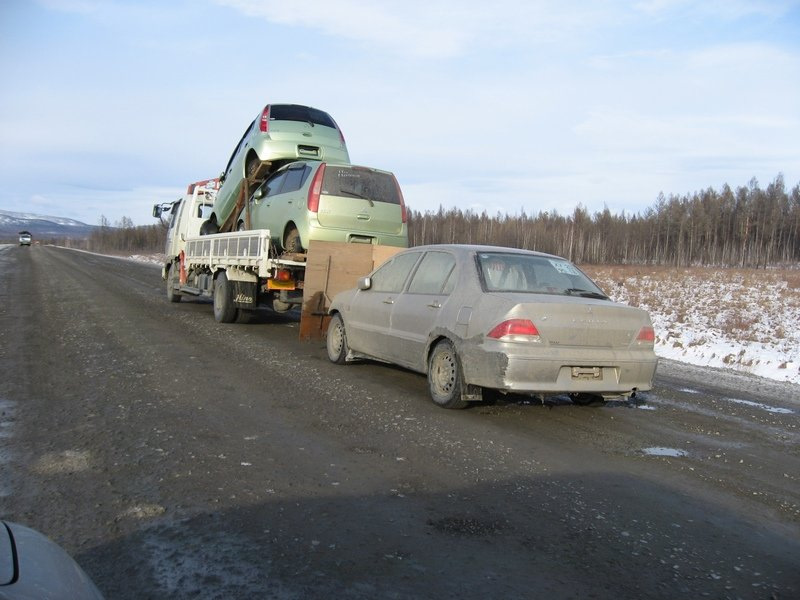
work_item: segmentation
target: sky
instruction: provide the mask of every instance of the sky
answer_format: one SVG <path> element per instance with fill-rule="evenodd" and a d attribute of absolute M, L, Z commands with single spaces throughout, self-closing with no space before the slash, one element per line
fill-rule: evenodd
<path fill-rule="evenodd" d="M 246 127 L 268 103 L 301 103 L 329 111 L 344 132 L 352 162 L 395 172 L 409 207 L 422 212 L 454 207 L 493 214 L 571 213 L 579 204 L 590 212 L 641 213 L 654 205 L 659 193 L 681 195 L 711 188 L 746 186 L 753 177 L 764 187 L 782 173 L 789 188 L 800 183 L 800 0 L 642 0 L 638 1 L 498 0 L 489 3 L 470 0 L 305 0 L 301 2 L 262 0 L 0 0 L 0 179 L 0 210 L 73 218 L 91 225 L 128 217 L 137 225 L 153 224 L 152 204 L 178 199 L 188 183 L 219 175 Z"/>

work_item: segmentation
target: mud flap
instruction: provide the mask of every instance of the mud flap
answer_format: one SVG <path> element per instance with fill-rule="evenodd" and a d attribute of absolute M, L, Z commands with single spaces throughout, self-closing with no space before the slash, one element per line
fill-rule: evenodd
<path fill-rule="evenodd" d="M 254 309 L 257 307 L 257 284 L 254 282 L 235 280 L 237 281 L 229 281 L 229 283 L 233 288 L 233 303 L 237 308 Z"/>
<path fill-rule="evenodd" d="M 461 399 L 470 402 L 483 401 L 483 391 L 480 386 L 468 384 L 464 384 L 462 390 Z"/>

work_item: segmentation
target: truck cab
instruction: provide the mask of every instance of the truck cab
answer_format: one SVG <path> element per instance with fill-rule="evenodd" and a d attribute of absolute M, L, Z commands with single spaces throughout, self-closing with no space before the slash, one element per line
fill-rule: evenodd
<path fill-rule="evenodd" d="M 19 234 L 19 245 L 21 246 L 25 245 L 30 246 L 32 241 L 32 236 L 30 232 L 26 231 L 20 231 Z"/>
<path fill-rule="evenodd" d="M 201 225 L 208 217 L 211 212 L 217 191 L 220 185 L 219 178 L 200 181 L 190 184 L 184 197 L 170 203 L 157 204 L 153 208 L 153 216 L 167 221 L 168 227 L 166 239 L 165 254 L 169 257 L 178 257 L 185 248 L 185 239 L 199 235 Z"/>

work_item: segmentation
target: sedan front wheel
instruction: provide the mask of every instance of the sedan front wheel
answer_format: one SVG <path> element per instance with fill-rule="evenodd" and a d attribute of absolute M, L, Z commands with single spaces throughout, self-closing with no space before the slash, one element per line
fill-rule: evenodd
<path fill-rule="evenodd" d="M 341 317 L 338 313 L 333 315 L 329 324 L 326 343 L 328 356 L 330 361 L 337 364 L 345 364 L 347 355 L 349 351 L 344 324 Z"/>

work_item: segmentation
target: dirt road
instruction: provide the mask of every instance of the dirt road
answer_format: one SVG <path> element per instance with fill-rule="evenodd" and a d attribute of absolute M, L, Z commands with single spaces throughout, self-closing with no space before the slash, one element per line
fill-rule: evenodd
<path fill-rule="evenodd" d="M 798 387 L 667 363 L 660 367 L 656 388 L 641 402 L 577 408 L 564 399 L 547 406 L 516 401 L 458 411 L 439 410 L 429 401 L 424 377 L 380 364 L 330 365 L 322 343 L 299 343 L 297 321 L 268 313 L 249 326 L 215 324 L 209 303 L 167 304 L 158 268 L 54 247 L 0 247 L 0 468 L 0 515 L 44 532 L 70 551 L 109 599 L 256 598 L 800 598 L 800 391 Z"/>

